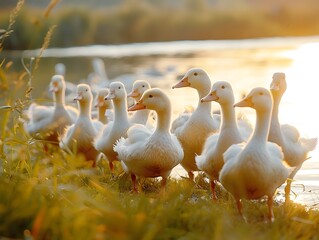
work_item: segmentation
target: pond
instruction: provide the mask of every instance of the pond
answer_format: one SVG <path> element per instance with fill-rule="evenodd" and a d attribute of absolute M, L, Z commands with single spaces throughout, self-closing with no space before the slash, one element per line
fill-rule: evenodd
<path fill-rule="evenodd" d="M 48 49 L 44 53 L 37 70 L 34 75 L 33 83 L 35 90 L 33 97 L 42 97 L 46 92 L 46 87 L 54 71 L 55 64 L 60 62 L 66 65 L 66 79 L 77 84 L 81 79 L 85 79 L 93 69 L 91 63 L 93 58 L 98 57 L 104 60 L 107 75 L 109 79 L 126 79 L 130 85 L 134 79 L 143 78 L 150 81 L 153 85 L 164 89 L 172 99 L 174 118 L 183 111 L 184 107 L 189 105 L 196 107 L 198 97 L 194 89 L 187 88 L 171 90 L 171 86 L 191 67 L 199 67 L 205 69 L 211 78 L 212 82 L 219 80 L 225 80 L 231 83 L 235 92 L 236 100 L 256 86 L 269 87 L 274 72 L 285 72 L 288 85 L 287 90 L 282 100 L 280 111 L 280 117 L 281 123 L 288 123 L 298 128 L 302 136 L 319 137 L 319 116 L 318 112 L 319 96 L 318 92 L 319 78 L 319 37 L 305 37 L 301 38 L 277 38 L 219 41 L 186 41 L 155 43 L 145 43 L 105 46 L 88 46 L 63 49 Z M 319 202 L 319 147 L 310 153 L 311 159 L 307 160 L 295 178 L 292 189 L 296 194 L 294 201 L 306 204 L 311 207 L 315 207 Z M 39 50 L 32 51 L 4 53 L 17 62 L 22 55 L 26 58 L 37 56 Z M 255 112 L 250 109 L 238 109 L 242 112 L 254 123 Z M 173 172 L 174 177 L 187 176 L 181 167 L 176 167 Z M 213 109 L 218 110 L 218 105 L 214 102 Z"/>

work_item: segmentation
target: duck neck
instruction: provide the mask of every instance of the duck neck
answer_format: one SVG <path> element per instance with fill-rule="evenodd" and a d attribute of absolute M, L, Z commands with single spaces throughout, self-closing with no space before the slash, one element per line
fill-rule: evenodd
<path fill-rule="evenodd" d="M 196 86 L 197 91 L 199 96 L 199 101 L 200 103 L 200 99 L 206 96 L 209 92 L 211 88 L 211 84 L 206 84 L 202 83 L 202 84 Z"/>
<path fill-rule="evenodd" d="M 84 117 L 91 118 L 91 109 L 92 101 L 83 101 L 85 102 L 80 102 L 79 105 L 80 105 L 79 110 L 79 116 Z"/>
<path fill-rule="evenodd" d="M 270 125 L 270 119 L 271 111 L 269 110 L 263 110 L 261 111 L 257 111 L 256 114 L 256 123 L 254 132 L 252 138 L 255 141 L 266 144 L 268 137 Z"/>
<path fill-rule="evenodd" d="M 222 122 L 221 129 L 230 128 L 237 128 L 237 123 L 235 114 L 235 110 L 233 106 L 233 104 L 227 103 L 225 104 L 221 104 L 222 120 Z"/>
<path fill-rule="evenodd" d="M 211 112 L 212 104 L 211 102 L 203 102 L 203 103 L 199 101 L 198 105 L 195 111 L 196 112 L 205 113 L 209 113 L 211 116 Z"/>
<path fill-rule="evenodd" d="M 199 98 L 197 107 L 195 111 L 198 112 L 206 112 L 210 114 L 211 114 L 212 103 L 210 102 L 201 102 L 201 99 L 206 96 L 209 92 L 210 88 L 210 84 L 208 87 L 207 83 L 205 86 L 198 86 L 197 89 L 198 94 Z"/>
<path fill-rule="evenodd" d="M 273 104 L 272 117 L 271 121 L 273 122 L 271 123 L 279 126 L 279 107 L 281 100 L 282 96 L 279 94 L 272 94 L 273 98 Z"/>
<path fill-rule="evenodd" d="M 273 107 L 271 119 L 270 130 L 268 140 L 274 142 L 278 144 L 281 145 L 283 144 L 283 138 L 281 130 L 281 126 L 279 120 L 279 107 L 281 99 L 281 95 L 277 94 L 273 94 L 273 99 L 274 99 L 273 103 Z"/>
<path fill-rule="evenodd" d="M 157 126 L 156 131 L 160 131 L 169 132 L 170 125 L 171 121 L 171 107 L 167 107 L 166 109 L 161 110 L 157 110 Z"/>
<path fill-rule="evenodd" d="M 127 109 L 127 103 L 126 99 L 113 99 L 114 111 L 114 123 L 121 123 L 126 122 L 128 125 L 128 117 L 126 109 Z"/>
<path fill-rule="evenodd" d="M 146 123 L 148 119 L 150 111 L 149 109 L 144 109 L 142 110 L 136 111 L 134 115 L 132 116 L 135 120 L 136 118 L 139 119 L 139 123 Z"/>
<path fill-rule="evenodd" d="M 100 122 L 105 123 L 107 122 L 107 117 L 105 115 L 106 109 L 108 108 L 104 107 L 99 107 L 98 110 L 98 118 Z"/>
<path fill-rule="evenodd" d="M 64 107 L 64 102 L 65 102 L 64 98 L 64 94 L 63 91 L 57 91 L 57 93 L 56 91 L 54 95 L 53 93 L 53 98 L 55 107 Z"/>

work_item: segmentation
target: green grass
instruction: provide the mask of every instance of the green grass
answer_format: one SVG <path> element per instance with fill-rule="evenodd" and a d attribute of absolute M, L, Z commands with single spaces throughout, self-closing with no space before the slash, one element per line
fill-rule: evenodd
<path fill-rule="evenodd" d="M 309 209 L 301 205 L 292 203 L 287 206 L 277 202 L 274 210 L 276 219 L 274 223 L 266 223 L 266 215 L 267 209 L 265 201 L 244 201 L 244 211 L 249 223 L 244 222 L 238 215 L 232 197 L 220 188 L 218 193 L 220 200 L 214 203 L 211 201 L 209 186 L 201 174 L 196 178 L 196 182 L 192 183 L 186 179 L 170 179 L 167 190 L 164 194 L 160 194 L 160 182 L 152 179 L 139 179 L 140 193 L 136 194 L 131 193 L 131 184 L 129 176 L 123 173 L 120 164 L 117 164 L 115 175 L 110 174 L 106 161 L 100 161 L 96 169 L 90 168 L 81 156 L 68 155 L 53 145 L 47 153 L 43 149 L 43 142 L 28 138 L 18 120 L 14 128 L 1 126 L 5 131 L 5 138 L 1 138 L 0 203 L 0 236 L 18 239 L 154 239 L 319 239 L 319 234 L 317 230 L 319 221 L 319 210 Z M 19 114 L 11 109 L 2 109 L 0 114 L 7 113 L 10 119 L 19 118 Z"/>

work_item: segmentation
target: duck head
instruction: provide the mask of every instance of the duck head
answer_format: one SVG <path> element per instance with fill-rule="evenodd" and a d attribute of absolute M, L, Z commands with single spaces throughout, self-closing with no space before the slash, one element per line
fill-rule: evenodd
<path fill-rule="evenodd" d="M 109 92 L 105 97 L 104 99 L 107 100 L 111 100 L 125 99 L 127 96 L 124 84 L 120 82 L 112 82 L 109 87 Z"/>
<path fill-rule="evenodd" d="M 173 89 L 178 88 L 187 87 L 191 87 L 196 89 L 200 89 L 204 88 L 209 89 L 211 88 L 211 82 L 207 72 L 200 68 L 191 68 L 180 81 L 172 87 Z"/>
<path fill-rule="evenodd" d="M 90 102 L 92 101 L 92 97 L 93 97 L 90 86 L 86 84 L 79 84 L 77 87 L 77 94 L 75 98 L 73 99 L 79 102 L 84 102 L 82 103 Z"/>
<path fill-rule="evenodd" d="M 153 88 L 144 92 L 143 96 L 141 98 L 135 105 L 132 106 L 127 110 L 132 111 L 144 109 L 148 109 L 158 111 L 162 111 L 169 108 L 170 104 L 170 101 L 167 95 L 161 90 L 157 88 Z"/>
<path fill-rule="evenodd" d="M 221 104 L 225 104 L 228 103 L 233 105 L 234 103 L 234 96 L 232 88 L 230 83 L 225 81 L 219 81 L 214 83 L 210 92 L 208 95 L 201 99 L 201 102 L 215 101 Z"/>
<path fill-rule="evenodd" d="M 285 73 L 280 72 L 276 72 L 275 74 L 274 72 L 272 79 L 273 79 L 270 85 L 270 91 L 271 89 L 272 94 L 277 95 L 283 95 L 287 88 L 286 78 Z"/>
<path fill-rule="evenodd" d="M 53 75 L 51 79 L 50 86 L 49 90 L 54 93 L 60 92 L 61 90 L 65 90 L 65 84 L 64 77 L 61 75 Z"/>
<path fill-rule="evenodd" d="M 65 76 L 66 68 L 66 66 L 62 63 L 57 63 L 55 66 L 55 72 L 58 76 L 59 75 Z"/>
<path fill-rule="evenodd" d="M 109 91 L 109 89 L 105 88 L 103 88 L 98 90 L 97 95 L 95 101 L 94 107 L 97 108 L 104 108 L 102 107 L 108 108 L 112 108 L 111 106 L 111 102 L 109 101 L 107 101 L 103 98 L 108 95 Z"/>
<path fill-rule="evenodd" d="M 126 96 L 134 98 L 137 102 L 139 100 L 145 91 L 151 88 L 150 84 L 147 81 L 143 80 L 138 80 L 134 82 L 132 91 Z"/>
<path fill-rule="evenodd" d="M 246 97 L 240 101 L 235 104 L 234 107 L 249 107 L 254 109 L 257 111 L 271 111 L 273 102 L 272 97 L 270 91 L 265 88 L 259 87 L 252 89 Z"/>

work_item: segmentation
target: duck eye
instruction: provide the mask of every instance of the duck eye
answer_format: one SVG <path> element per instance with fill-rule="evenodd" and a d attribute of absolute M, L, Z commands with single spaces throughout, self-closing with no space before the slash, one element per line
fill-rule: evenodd
<path fill-rule="evenodd" d="M 88 90 L 89 89 L 85 89 L 87 93 Z"/>
<path fill-rule="evenodd" d="M 119 89 L 121 89 L 120 85 L 118 88 Z"/>
<path fill-rule="evenodd" d="M 194 76 L 197 76 L 199 74 L 196 72 L 195 71 Z"/>
<path fill-rule="evenodd" d="M 225 89 L 225 86 L 224 85 L 220 88 Z"/>
<path fill-rule="evenodd" d="M 149 95 L 149 98 L 153 98 L 153 95 Z"/>
<path fill-rule="evenodd" d="M 142 85 L 143 89 L 145 86 L 146 85 Z"/>

